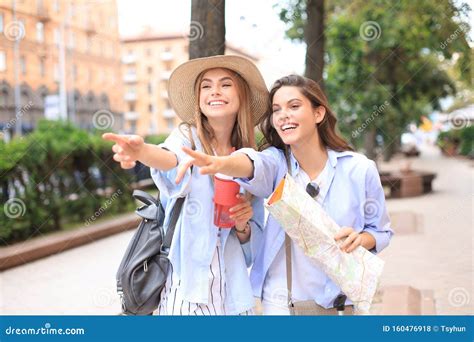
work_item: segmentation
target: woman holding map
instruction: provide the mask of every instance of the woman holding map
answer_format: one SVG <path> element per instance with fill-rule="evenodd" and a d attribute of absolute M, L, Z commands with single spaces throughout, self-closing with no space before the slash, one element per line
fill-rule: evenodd
<path fill-rule="evenodd" d="M 226 157 L 215 157 L 184 149 L 193 159 L 192 163 L 200 168 L 200 174 L 224 173 L 235 178 L 248 191 L 257 196 L 266 198 L 270 196 L 287 173 L 317 201 L 326 212 L 341 228 L 334 237 L 343 252 L 350 253 L 361 246 L 373 253 L 378 253 L 387 246 L 393 233 L 385 205 L 384 193 L 375 163 L 364 156 L 353 151 L 346 141 L 335 132 L 336 118 L 330 108 L 326 96 L 315 81 L 296 75 L 292 75 L 276 80 L 270 92 L 271 109 L 263 119 L 260 126 L 266 141 L 261 153 L 249 148 L 241 149 Z M 345 314 L 352 314 L 352 302 L 345 297 L 341 290 L 318 265 L 314 263 L 294 241 L 285 237 L 285 232 L 271 214 L 266 223 L 263 246 L 257 255 L 251 273 L 251 280 L 255 296 L 262 299 L 264 314 L 277 315 L 294 313 L 293 307 L 302 302 L 308 309 L 307 314 L 335 315 L 345 308 Z M 177 177 L 185 171 L 180 169 Z"/>

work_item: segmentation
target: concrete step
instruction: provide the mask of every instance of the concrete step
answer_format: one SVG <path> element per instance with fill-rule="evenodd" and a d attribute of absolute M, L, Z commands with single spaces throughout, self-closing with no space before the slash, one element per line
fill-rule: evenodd
<path fill-rule="evenodd" d="M 86 244 L 111 235 L 137 227 L 139 222 L 139 217 L 134 213 L 126 214 L 114 219 L 109 219 L 102 223 L 98 223 L 71 231 L 64 231 L 50 234 L 6 247 L 0 248 L 0 270 L 4 270 L 30 262 L 69 249 Z"/>
<path fill-rule="evenodd" d="M 374 298 L 373 304 L 370 312 L 375 315 L 435 315 L 436 313 L 434 295 L 432 290 L 420 290 L 407 285 L 395 285 L 391 286 L 387 286 L 379 290 Z"/>

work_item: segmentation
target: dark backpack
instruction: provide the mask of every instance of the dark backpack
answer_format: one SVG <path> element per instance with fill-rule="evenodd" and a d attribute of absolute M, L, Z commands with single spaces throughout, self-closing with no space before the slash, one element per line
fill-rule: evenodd
<path fill-rule="evenodd" d="M 158 308 L 161 292 L 165 285 L 167 279 L 170 262 L 168 256 L 176 224 L 181 212 L 185 197 L 177 199 L 171 212 L 170 222 L 165 236 L 163 224 L 165 216 L 164 210 L 159 200 L 154 198 L 146 192 L 137 189 L 133 193 L 134 198 L 145 204 L 135 211 L 142 219 L 134 235 L 127 248 L 116 275 L 117 285 L 117 291 L 121 298 L 123 315 L 150 315 Z"/>

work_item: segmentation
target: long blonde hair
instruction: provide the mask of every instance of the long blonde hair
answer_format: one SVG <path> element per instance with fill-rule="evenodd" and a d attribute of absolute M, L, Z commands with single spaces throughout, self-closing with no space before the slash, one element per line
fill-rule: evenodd
<path fill-rule="evenodd" d="M 256 148 L 254 130 L 254 124 L 250 109 L 250 90 L 247 82 L 237 73 L 229 69 L 222 68 L 232 74 L 236 85 L 239 98 L 240 105 L 237 113 L 237 117 L 231 135 L 231 144 L 236 150 L 245 147 L 249 147 Z M 195 83 L 195 96 L 196 100 L 194 112 L 194 122 L 186 125 L 195 125 L 197 130 L 198 137 L 205 153 L 210 155 L 214 155 L 214 150 L 212 147 L 212 142 L 215 137 L 215 133 L 207 118 L 202 112 L 199 105 L 200 91 L 200 87 L 204 74 L 211 69 L 207 69 L 198 76 Z"/>

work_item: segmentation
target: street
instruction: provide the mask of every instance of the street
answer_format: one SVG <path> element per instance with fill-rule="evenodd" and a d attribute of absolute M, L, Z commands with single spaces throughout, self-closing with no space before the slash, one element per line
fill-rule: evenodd
<path fill-rule="evenodd" d="M 397 232 L 390 245 L 380 255 L 386 262 L 385 270 L 381 280 L 381 286 L 408 285 L 418 289 L 433 290 L 437 314 L 473 314 L 473 270 L 473 165 L 472 161 L 443 157 L 435 147 L 426 147 L 420 158 L 413 160 L 412 169 L 437 172 L 437 177 L 433 184 L 434 193 L 412 198 L 387 200 L 389 213 L 409 212 L 419 216 L 416 232 Z M 105 239 L 5 271 L 0 275 L 0 311 L 2 315 L 114 315 L 120 314 L 120 305 L 115 289 L 115 273 L 125 248 L 133 232 L 129 231 Z M 396 169 L 405 163 L 406 159 L 398 159 L 382 165 L 383 170 Z"/>

